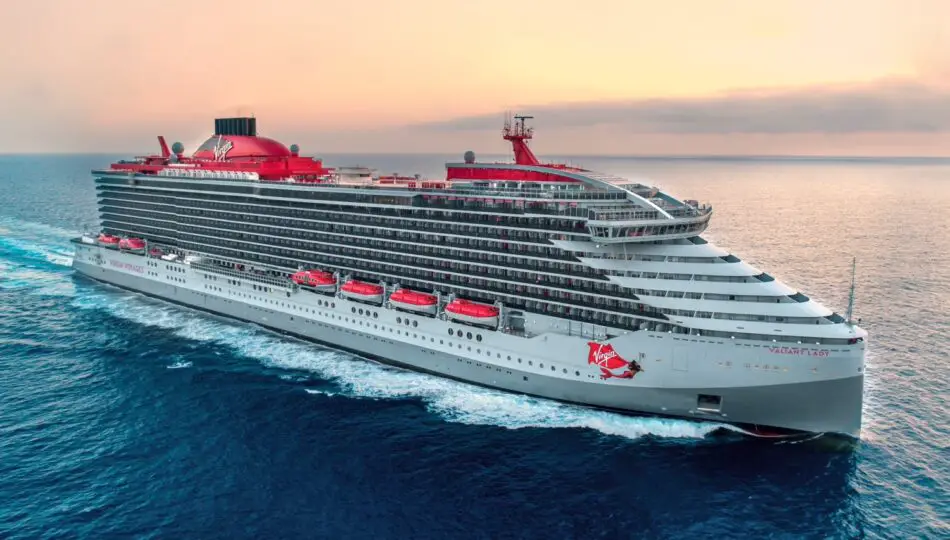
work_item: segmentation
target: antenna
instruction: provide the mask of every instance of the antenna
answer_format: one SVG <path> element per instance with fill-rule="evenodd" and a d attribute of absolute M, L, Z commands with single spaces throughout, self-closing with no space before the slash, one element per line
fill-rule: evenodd
<path fill-rule="evenodd" d="M 852 266 L 852 274 L 849 294 L 849 298 L 847 311 L 846 318 L 848 324 L 853 326 L 854 322 L 852 319 L 854 301 L 855 285 L 856 257 L 853 257 Z"/>
<path fill-rule="evenodd" d="M 516 122 L 518 129 L 517 131 L 522 135 L 527 135 L 525 121 L 534 118 L 533 116 L 520 115 L 516 115 L 513 117 Z"/>

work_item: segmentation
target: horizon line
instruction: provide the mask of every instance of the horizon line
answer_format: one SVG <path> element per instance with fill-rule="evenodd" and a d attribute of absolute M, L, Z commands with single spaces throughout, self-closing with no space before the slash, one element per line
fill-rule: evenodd
<path fill-rule="evenodd" d="M 549 155 L 554 158 L 578 158 L 682 160 L 840 160 L 870 161 L 875 160 L 907 160 L 950 161 L 950 154 L 946 155 L 833 155 L 811 154 L 613 154 L 596 154 L 592 153 L 578 154 L 554 154 Z M 117 155 L 130 156 L 128 152 L 0 152 L 0 156 L 113 156 Z M 324 153 L 326 155 L 362 155 L 391 156 L 449 156 L 450 152 L 379 152 L 333 151 Z M 489 153 L 482 156 L 503 157 L 511 155 L 506 153 Z M 320 153 L 305 157 L 320 157 Z M 540 161 L 544 164 L 543 156 L 539 156 Z"/>

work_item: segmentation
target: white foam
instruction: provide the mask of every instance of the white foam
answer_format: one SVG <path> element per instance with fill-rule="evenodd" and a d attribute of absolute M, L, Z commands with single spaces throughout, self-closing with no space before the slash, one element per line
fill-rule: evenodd
<path fill-rule="evenodd" d="M 340 389 L 340 393 L 306 388 L 307 393 L 329 396 L 341 395 L 353 398 L 384 399 L 414 398 L 423 400 L 429 410 L 450 421 L 476 425 L 494 425 L 513 429 L 530 428 L 584 428 L 633 439 L 648 435 L 679 438 L 701 438 L 723 426 L 677 420 L 632 417 L 487 389 L 391 367 L 298 341 L 282 338 L 249 325 L 231 324 L 210 316 L 122 291 L 104 288 L 88 289 L 79 294 L 74 287 L 61 286 L 64 274 L 31 270 L 26 274 L 20 274 L 13 283 L 40 285 L 36 293 L 58 291 L 64 295 L 74 295 L 71 305 L 77 308 L 103 310 L 117 317 L 144 325 L 165 328 L 186 339 L 224 344 L 245 356 L 260 360 L 264 365 L 311 373 L 335 383 Z M 0 218 L 6 243 L 19 250 L 61 266 L 71 266 L 71 251 L 62 245 L 77 233 L 56 227 Z M 190 362 L 180 361 L 165 367 L 177 369 L 191 366 Z M 10 261 L 4 261 L 3 268 L 10 268 Z"/>
<path fill-rule="evenodd" d="M 338 393 L 329 391 L 315 389 L 307 388 L 306 387 L 305 392 L 309 394 L 320 395 L 331 397 L 339 395 Z"/>
<path fill-rule="evenodd" d="M 225 344 L 244 356 L 257 359 L 266 366 L 309 372 L 336 383 L 341 392 L 305 388 L 311 394 L 370 399 L 421 398 L 429 410 L 447 420 L 472 425 L 493 425 L 511 429 L 532 428 L 584 428 L 633 439 L 649 435 L 674 438 L 702 438 L 724 425 L 669 419 L 633 417 L 488 389 L 395 368 L 296 340 L 283 338 L 249 325 L 230 324 L 213 317 L 124 292 L 93 293 L 73 301 L 73 305 L 86 309 L 103 309 L 115 316 L 141 324 L 173 330 L 176 335 L 192 340 Z"/>
<path fill-rule="evenodd" d="M 32 289 L 31 294 L 70 296 L 76 293 L 67 274 L 56 270 L 49 270 L 38 268 L 39 261 L 52 263 L 57 266 L 68 267 L 72 266 L 72 253 L 68 246 L 61 245 L 71 235 L 68 231 L 44 225 L 13 220 L 9 218 L 0 218 L 0 222 L 5 223 L 7 227 L 0 227 L 4 249 L 13 251 L 4 260 L 0 261 L 0 288 L 11 289 Z"/>
<path fill-rule="evenodd" d="M 192 366 L 192 362 L 188 361 L 179 361 L 165 367 L 168 369 L 178 369 L 187 368 Z"/>
<path fill-rule="evenodd" d="M 26 221 L 7 216 L 0 216 L 0 234 L 7 236 L 22 236 L 36 238 L 50 238 L 58 240 L 68 240 L 79 235 L 77 231 L 67 229 L 42 223 Z"/>

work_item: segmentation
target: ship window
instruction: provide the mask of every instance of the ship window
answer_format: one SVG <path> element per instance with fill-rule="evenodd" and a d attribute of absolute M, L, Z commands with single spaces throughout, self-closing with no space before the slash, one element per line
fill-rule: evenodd
<path fill-rule="evenodd" d="M 401 317 L 397 317 L 397 324 L 401 324 L 402 322 L 402 321 Z M 450 331 L 450 336 L 451 334 L 451 329 Z"/>
<path fill-rule="evenodd" d="M 413 327 L 417 327 L 418 326 L 418 322 L 415 320 L 413 320 L 412 323 Z"/>
<path fill-rule="evenodd" d="M 473 339 L 471 338 L 473 337 L 471 332 L 467 332 L 466 336 L 468 340 L 469 339 Z"/>
<path fill-rule="evenodd" d="M 448 330 L 448 334 L 451 336 L 455 335 L 454 334 L 454 330 L 451 328 L 449 329 Z"/>

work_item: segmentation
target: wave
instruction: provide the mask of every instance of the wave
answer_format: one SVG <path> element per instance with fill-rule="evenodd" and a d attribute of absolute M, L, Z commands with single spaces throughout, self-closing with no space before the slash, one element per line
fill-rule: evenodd
<path fill-rule="evenodd" d="M 223 344 L 245 357 L 257 359 L 263 366 L 308 373 L 333 383 L 338 391 L 304 388 L 305 392 L 323 397 L 342 397 L 364 399 L 420 399 L 427 409 L 445 420 L 474 425 L 492 425 L 511 429 L 532 428 L 584 428 L 631 439 L 649 436 L 672 438 L 702 439 L 713 432 L 728 426 L 671 419 L 634 417 L 484 388 L 392 367 L 305 342 L 277 335 L 254 326 L 229 323 L 203 313 L 167 304 L 132 293 L 112 291 L 90 293 L 73 300 L 72 304 L 81 309 L 101 309 L 114 316 L 140 324 L 168 329 L 178 336 L 190 340 Z M 291 382 L 305 383 L 308 378 L 291 375 L 280 378 Z"/>
<path fill-rule="evenodd" d="M 73 296 L 75 290 L 66 270 L 72 266 L 72 250 L 64 242 L 76 234 L 59 228 L 0 217 L 0 288 L 4 289 L 27 290 L 34 294 L 58 296 Z"/>
<path fill-rule="evenodd" d="M 166 366 L 167 369 L 179 369 L 188 368 L 192 366 L 192 362 L 188 361 L 177 361 L 174 363 Z"/>

